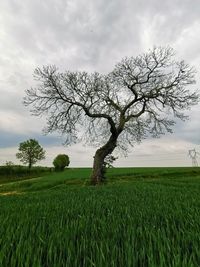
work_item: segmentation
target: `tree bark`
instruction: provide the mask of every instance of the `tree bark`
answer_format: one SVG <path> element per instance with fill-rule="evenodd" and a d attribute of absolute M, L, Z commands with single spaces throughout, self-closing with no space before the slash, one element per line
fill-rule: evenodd
<path fill-rule="evenodd" d="M 111 135 L 111 136 L 106 144 L 98 149 L 95 154 L 94 158 L 92 175 L 91 176 L 91 184 L 93 185 L 97 185 L 103 183 L 104 179 L 105 179 L 104 174 L 104 161 L 106 156 L 112 153 L 116 146 L 117 142 L 117 137 L 119 137 L 115 135 Z"/>

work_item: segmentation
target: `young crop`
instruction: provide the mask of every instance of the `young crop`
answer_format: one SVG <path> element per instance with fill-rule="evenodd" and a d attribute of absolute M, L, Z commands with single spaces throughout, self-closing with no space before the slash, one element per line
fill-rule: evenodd
<path fill-rule="evenodd" d="M 188 267 L 200 266 L 200 238 L 198 232 L 200 228 L 200 216 L 199 212 L 200 200 L 199 196 L 200 190 L 199 174 L 182 178 L 176 174 L 181 170 L 173 168 L 162 172 L 158 169 L 152 169 L 151 174 L 155 178 L 142 179 L 146 174 L 145 170 L 135 169 L 136 178 L 127 175 L 134 171 L 127 169 L 119 169 L 120 179 L 102 187 L 78 186 L 69 186 L 65 184 L 41 191 L 16 195 L 0 196 L 0 266 L 31 266 L 35 267 L 54 266 L 114 267 L 159 266 L 163 267 L 170 266 L 175 267 L 179 266 Z M 168 173 L 167 177 L 158 178 L 154 175 Z M 111 178 L 113 170 L 117 175 L 117 169 L 111 169 L 108 174 Z M 184 173 L 189 172 L 189 167 Z M 64 178 L 64 173 L 59 174 Z M 124 178 L 122 175 L 124 170 Z"/>

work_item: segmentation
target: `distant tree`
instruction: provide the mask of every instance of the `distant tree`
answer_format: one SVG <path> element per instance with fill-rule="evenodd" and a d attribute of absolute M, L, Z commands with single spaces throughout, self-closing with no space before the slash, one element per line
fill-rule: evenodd
<path fill-rule="evenodd" d="M 19 160 L 25 164 L 28 164 L 29 169 L 31 169 L 32 165 L 33 165 L 37 162 L 43 159 L 45 159 L 45 152 L 43 148 L 40 145 L 37 140 L 33 139 L 30 139 L 26 141 L 19 144 L 19 151 L 16 155 L 16 156 Z"/>
<path fill-rule="evenodd" d="M 5 164 L 5 166 L 10 167 L 14 166 L 14 163 L 11 161 L 6 161 Z"/>
<path fill-rule="evenodd" d="M 13 174 L 15 165 L 14 164 L 12 161 L 6 161 L 5 166 L 6 170 L 5 168 L 5 174 L 8 175 L 12 175 Z"/>
<path fill-rule="evenodd" d="M 95 153 L 91 180 L 92 184 L 98 184 L 103 181 L 104 165 L 104 160 L 116 147 L 124 149 L 150 135 L 156 137 L 166 132 L 172 132 L 171 128 L 175 122 L 173 117 L 183 120 L 187 117 L 183 113 L 193 105 L 198 104 L 200 94 L 186 87 L 195 83 L 195 70 L 183 61 L 174 61 L 174 51 L 170 48 L 159 47 L 137 57 L 125 58 L 116 65 L 113 71 L 107 75 L 101 75 L 98 73 L 89 74 L 85 72 L 75 72 L 67 71 L 61 74 L 54 65 L 35 69 L 35 78 L 39 83 L 38 88 L 32 88 L 26 91 L 27 95 L 24 100 L 25 105 L 29 105 L 33 106 L 32 111 L 34 115 L 47 114 L 47 125 L 46 132 L 59 131 L 67 136 L 65 144 L 74 143 L 78 141 L 77 133 L 85 130 L 83 138 L 87 143 L 95 145 L 104 144 Z"/>
<path fill-rule="evenodd" d="M 69 165 L 70 161 L 68 155 L 62 154 L 58 154 L 60 155 L 57 155 L 53 162 L 53 164 L 55 168 L 56 171 L 63 171 L 65 167 L 67 167 Z"/>

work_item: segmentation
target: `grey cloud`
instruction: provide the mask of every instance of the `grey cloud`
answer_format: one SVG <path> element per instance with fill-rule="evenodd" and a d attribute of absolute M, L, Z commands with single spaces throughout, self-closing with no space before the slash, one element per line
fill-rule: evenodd
<path fill-rule="evenodd" d="M 58 145 L 63 141 L 61 137 L 54 135 L 45 136 L 41 134 L 33 134 L 35 135 L 27 134 L 18 134 L 10 132 L 6 132 L 1 130 L 0 133 L 0 148 L 14 147 L 18 146 L 19 143 L 29 139 L 32 138 L 37 140 L 44 146 L 50 147 Z"/>
<path fill-rule="evenodd" d="M 42 2 L 37 0 L 27 2 L 15 1 L 15 12 L 13 17 L 13 1 L 7 1 L 11 4 L 7 8 L 10 13 L 8 20 L 7 31 L 10 38 L 26 58 L 28 53 L 33 53 L 35 64 L 48 63 L 55 63 L 59 65 L 63 65 L 67 68 L 73 67 L 77 68 L 86 67 L 103 70 L 103 62 L 107 61 L 111 64 L 106 64 L 110 69 L 115 61 L 120 59 L 122 55 L 136 54 L 140 50 L 141 42 L 140 38 L 142 34 L 142 19 L 148 18 L 150 24 L 157 14 L 163 17 L 163 21 L 158 21 L 155 31 L 155 37 L 165 42 L 173 42 L 179 35 L 186 25 L 190 24 L 196 20 L 199 8 L 198 0 L 193 2 L 193 10 L 187 1 L 166 1 L 161 3 L 160 1 L 123 1 L 79 1 L 75 2 L 69 1 L 54 1 Z M 72 46 L 76 51 L 75 55 L 69 56 Z"/>
<path fill-rule="evenodd" d="M 24 116 L 24 122 L 30 121 L 29 129 L 37 130 L 38 137 L 42 129 L 43 121 L 39 123 L 40 119 L 31 117 L 23 106 L 22 101 L 24 90 L 35 85 L 32 74 L 35 67 L 48 64 L 55 64 L 62 70 L 68 69 L 75 70 L 99 71 L 105 73 L 111 71 L 115 63 L 125 56 L 135 56 L 154 45 L 174 45 L 177 51 L 177 56 L 187 60 L 199 68 L 200 59 L 199 42 L 200 31 L 198 26 L 200 22 L 200 8 L 199 1 L 179 0 L 162 1 L 158 0 L 113 0 L 109 1 L 101 0 L 79 0 L 75 1 L 55 0 L 44 1 L 34 0 L 25 1 L 15 0 L 0 1 L 0 48 L 2 52 L 0 56 L 0 111 L 9 111 Z M 190 121 L 183 123 L 178 122 L 174 129 L 174 135 L 181 139 L 189 141 L 195 144 L 199 142 L 200 123 L 198 118 L 200 110 L 198 106 L 192 111 Z M 6 136 L 4 132 L 0 132 L 0 136 L 7 147 L 26 135 L 15 135 L 15 128 L 12 133 Z M 59 139 L 50 136 L 43 139 L 50 143 L 55 144 Z M 4 125 L 0 125 L 0 130 L 5 132 Z"/>
<path fill-rule="evenodd" d="M 177 123 L 175 127 L 174 128 L 174 132 L 175 136 L 187 141 L 189 141 L 195 145 L 200 145 L 200 122 L 199 115 L 200 111 L 199 107 L 195 107 L 197 108 L 193 108 L 193 109 L 189 114 L 189 118 L 187 121 L 183 122 L 177 121 Z"/>

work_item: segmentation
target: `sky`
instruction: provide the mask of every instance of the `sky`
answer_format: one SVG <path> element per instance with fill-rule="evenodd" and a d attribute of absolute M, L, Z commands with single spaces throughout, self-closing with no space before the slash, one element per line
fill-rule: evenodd
<path fill-rule="evenodd" d="M 68 70 L 84 70 L 90 72 L 108 73 L 113 70 L 114 65 L 124 57 L 135 56 L 147 51 L 155 46 L 170 46 L 176 50 L 176 59 L 183 59 L 189 64 L 195 67 L 197 71 L 196 79 L 197 81 L 196 88 L 200 87 L 200 0 L 170 0 L 166 1 L 154 0 L 71 0 L 51 0 L 47 1 L 39 0 L 1 0 L 0 5 L 0 134 L 0 166 L 7 161 L 12 161 L 17 164 L 19 163 L 15 156 L 20 142 L 33 138 L 37 139 L 46 151 L 46 159 L 38 164 L 51 166 L 53 160 L 57 154 L 64 153 L 69 155 L 72 167 L 91 167 L 96 148 L 86 146 L 82 144 L 77 144 L 67 147 L 63 146 L 64 137 L 56 133 L 45 136 L 42 131 L 45 125 L 45 117 L 32 117 L 28 108 L 23 106 L 22 101 L 25 94 L 25 90 L 35 86 L 33 72 L 35 68 L 54 63 L 61 71 Z M 200 152 L 200 121 L 199 116 L 200 104 L 191 109 L 187 114 L 191 116 L 187 122 L 179 122 L 174 126 L 172 135 L 167 134 L 158 139 L 149 138 L 131 148 L 127 157 L 119 156 L 114 166 L 191 166 L 191 160 L 188 156 L 188 149 L 195 149 Z"/>

